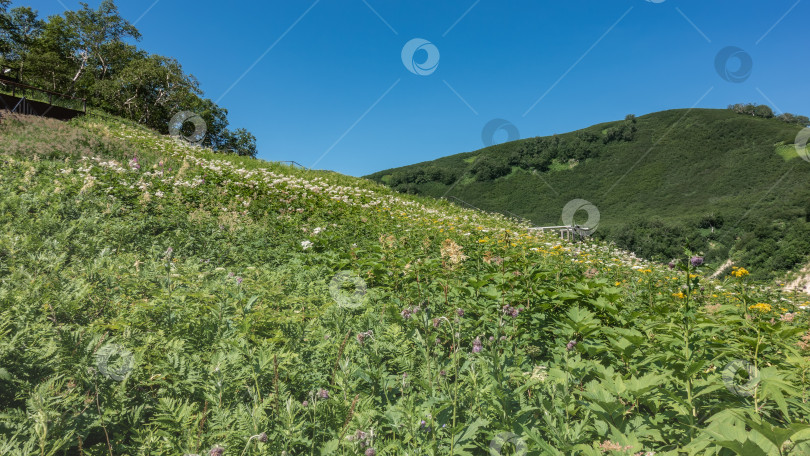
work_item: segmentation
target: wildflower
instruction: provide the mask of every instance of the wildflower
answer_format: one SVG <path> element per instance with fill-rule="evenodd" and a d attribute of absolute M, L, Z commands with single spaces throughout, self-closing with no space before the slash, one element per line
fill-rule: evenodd
<path fill-rule="evenodd" d="M 675 263 L 673 262 L 669 262 L 668 265 L 669 269 L 674 269 L 675 267 Z"/>
<path fill-rule="evenodd" d="M 749 275 L 749 271 L 744 268 L 738 267 L 734 267 L 732 272 L 731 273 L 732 276 L 739 278 L 741 278 L 747 275 Z"/>
<path fill-rule="evenodd" d="M 462 262 L 469 257 L 463 254 L 461 246 L 450 239 L 446 239 L 442 244 L 441 251 L 441 257 L 444 258 L 446 257 L 451 265 L 456 265 Z"/>
<path fill-rule="evenodd" d="M 566 348 L 566 350 L 570 352 L 570 351 L 574 349 L 578 342 L 575 340 L 571 340 L 567 343 Z"/>
<path fill-rule="evenodd" d="M 457 307 L 456 312 L 459 317 L 463 317 L 464 315 L 464 310 L 460 308 L 458 308 Z"/>
<path fill-rule="evenodd" d="M 243 280 L 241 277 L 236 277 L 236 281 L 238 285 L 242 285 L 241 284 Z"/>
<path fill-rule="evenodd" d="M 268 441 L 268 437 L 266 433 L 264 432 L 263 432 L 257 436 L 257 440 L 260 442 L 265 443 Z"/>
<path fill-rule="evenodd" d="M 308 402 L 307 400 L 303 400 L 301 404 L 304 408 L 308 407 Z"/>
<path fill-rule="evenodd" d="M 692 257 L 690 261 L 693 267 L 697 267 L 703 264 L 704 260 L 704 258 L 703 257 L 695 256 L 696 257 Z"/>
<path fill-rule="evenodd" d="M 328 391 L 324 389 L 320 389 L 318 392 L 318 394 L 319 398 L 324 399 L 329 399 L 329 393 Z"/>
<path fill-rule="evenodd" d="M 225 450 L 222 447 L 216 446 L 209 451 L 209 456 L 223 456 Z"/>
<path fill-rule="evenodd" d="M 306 250 L 312 247 L 313 243 L 311 241 L 307 240 L 303 241 L 301 241 L 301 245 L 304 250 Z"/>
<path fill-rule="evenodd" d="M 370 447 L 365 450 L 365 456 L 376 456 L 376 451 L 375 449 Z"/>
<path fill-rule="evenodd" d="M 673 293 L 672 296 L 680 299 L 684 299 L 686 295 L 681 291 L 677 292 L 679 293 Z"/>
<path fill-rule="evenodd" d="M 749 306 L 749 310 L 755 310 L 759 312 L 764 313 L 770 312 L 772 308 L 770 304 L 764 303 L 757 303 L 757 304 Z"/>
<path fill-rule="evenodd" d="M 411 318 L 412 312 L 410 308 L 407 308 L 402 310 L 401 315 L 405 320 L 407 320 Z"/>
<path fill-rule="evenodd" d="M 480 337 L 475 337 L 477 338 L 473 341 L 473 345 L 472 352 L 475 353 L 479 353 L 482 349 L 482 343 L 480 339 Z"/>
<path fill-rule="evenodd" d="M 780 318 L 781 321 L 787 322 L 791 322 L 794 320 L 796 313 L 784 313 Z"/>

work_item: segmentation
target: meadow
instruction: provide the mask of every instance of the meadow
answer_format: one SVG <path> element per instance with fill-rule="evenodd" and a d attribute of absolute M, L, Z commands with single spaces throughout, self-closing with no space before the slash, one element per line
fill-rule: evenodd
<path fill-rule="evenodd" d="M 584 455 L 810 455 L 808 298 L 752 283 L 753 270 L 738 268 L 720 281 L 706 279 L 702 255 L 684 248 L 671 264 L 651 263 L 602 241 L 565 242 L 499 215 L 461 209 L 446 202 L 400 194 L 371 181 L 208 151 L 185 144 L 125 121 L 89 116 L 66 123 L 36 118 L 4 116 L 0 130 L 0 454 L 17 455 Z"/>

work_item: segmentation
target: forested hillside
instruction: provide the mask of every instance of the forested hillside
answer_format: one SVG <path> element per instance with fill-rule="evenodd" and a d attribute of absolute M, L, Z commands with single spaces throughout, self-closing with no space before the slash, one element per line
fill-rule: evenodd
<path fill-rule="evenodd" d="M 409 166 L 379 172 L 366 177 L 386 184 L 401 192 L 459 199 L 481 209 L 523 217 L 536 225 L 559 225 L 567 202 L 582 198 L 596 207 L 600 216 L 595 235 L 652 260 L 667 262 L 679 253 L 684 244 L 704 253 L 710 265 L 716 268 L 731 258 L 736 265 L 753 269 L 758 279 L 776 278 L 804 263 L 810 254 L 810 188 L 805 184 L 810 178 L 810 164 L 794 145 L 808 118 L 787 113 L 775 116 L 770 107 L 739 103 L 726 110 L 697 109 L 667 111 L 596 125 L 574 132 L 547 137 L 529 138 Z M 579 222 L 584 224 L 585 212 L 578 214 Z"/>

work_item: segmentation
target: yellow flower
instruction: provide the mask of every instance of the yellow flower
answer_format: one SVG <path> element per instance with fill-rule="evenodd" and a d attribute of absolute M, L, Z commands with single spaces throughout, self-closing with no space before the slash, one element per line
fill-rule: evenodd
<path fill-rule="evenodd" d="M 733 267 L 733 271 L 731 272 L 732 276 L 739 278 L 749 275 L 749 270 L 748 272 L 745 268 L 737 267 Z"/>
<path fill-rule="evenodd" d="M 615 286 L 617 286 L 621 285 L 621 282 L 617 282 L 619 281 L 615 282 Z"/>
<path fill-rule="evenodd" d="M 672 296 L 680 299 L 684 299 L 685 298 L 685 294 L 683 292 L 679 292 L 677 293 L 673 293 Z"/>
<path fill-rule="evenodd" d="M 764 303 L 757 303 L 757 304 L 749 306 L 749 310 L 755 310 L 764 313 L 770 312 L 772 308 L 770 304 Z"/>

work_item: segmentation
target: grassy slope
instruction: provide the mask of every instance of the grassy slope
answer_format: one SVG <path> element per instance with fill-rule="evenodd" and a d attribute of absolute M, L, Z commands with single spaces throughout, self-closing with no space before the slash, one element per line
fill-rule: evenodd
<path fill-rule="evenodd" d="M 447 193 L 449 186 L 436 182 L 417 184 L 419 192 L 433 196 L 455 196 L 486 210 L 507 211 L 529 219 L 538 226 L 560 224 L 563 206 L 573 198 L 583 198 L 597 206 L 601 215 L 600 230 L 607 238 L 641 254 L 657 252 L 657 260 L 669 260 L 645 236 L 669 237 L 666 230 L 630 237 L 627 232 L 637 220 L 659 220 L 668 225 L 684 226 L 696 246 L 704 251 L 713 265 L 719 265 L 730 255 L 740 264 L 758 269 L 760 279 L 768 276 L 764 271 L 783 271 L 804 260 L 810 252 L 810 245 L 781 241 L 805 236 L 807 231 L 810 165 L 798 157 L 791 146 L 800 128 L 775 120 L 743 116 L 727 110 L 694 109 L 666 111 L 639 117 L 634 141 L 609 144 L 601 154 L 564 171 L 549 171 L 538 176 L 522 169 L 495 181 L 476 182 L 468 177 Z M 468 169 L 470 157 L 483 154 L 507 157 L 527 140 L 521 140 L 398 169 L 378 172 L 368 177 L 385 182 L 396 170 L 410 171 L 432 165 L 454 169 Z M 724 218 L 724 226 L 714 232 L 698 229 L 699 219 L 710 214 Z M 753 245 L 744 234 L 762 230 L 762 239 L 775 227 L 767 244 Z M 616 122 L 598 125 L 584 129 L 598 135 Z M 573 139 L 575 131 L 560 137 Z"/>
<path fill-rule="evenodd" d="M 775 451 L 766 441 L 767 429 L 745 434 L 743 418 L 780 427 L 806 421 L 807 351 L 795 345 L 807 324 L 806 302 L 795 302 L 776 291 L 746 286 L 744 276 L 721 284 L 685 278 L 690 271 L 655 267 L 598 243 L 569 244 L 529 234 L 503 217 L 462 210 L 444 202 L 398 195 L 378 184 L 329 173 L 298 170 L 272 163 L 213 154 L 178 144 L 132 125 L 89 118 L 66 124 L 46 120 L 5 118 L 0 131 L 0 454 L 191 454 L 222 446 L 228 454 L 364 454 L 369 445 L 379 454 L 482 454 L 512 432 L 535 454 L 603 455 L 617 445 L 625 449 L 610 454 L 631 454 L 645 450 L 674 455 L 679 448 L 712 455 L 718 440 L 710 431 L 723 430 L 724 439 Z M 762 366 L 762 381 L 752 398 L 722 380 L 722 367 L 740 359 Z M 340 272 L 368 289 L 366 293 L 338 289 Z"/>

